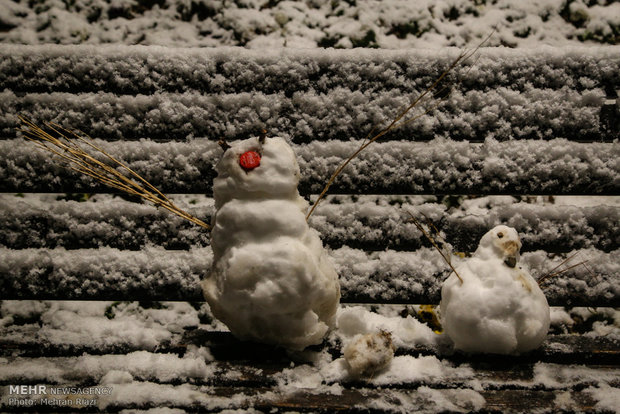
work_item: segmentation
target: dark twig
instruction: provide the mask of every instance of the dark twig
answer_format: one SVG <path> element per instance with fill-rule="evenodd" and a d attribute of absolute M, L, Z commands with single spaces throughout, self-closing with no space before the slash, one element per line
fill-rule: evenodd
<path fill-rule="evenodd" d="M 439 253 L 444 260 L 455 274 L 462 284 L 463 280 L 451 263 L 451 260 L 447 257 L 445 253 L 437 244 L 433 237 L 426 231 L 422 225 L 413 215 L 413 214 L 407 211 L 411 218 L 411 220 L 414 224 L 422 233 Z"/>

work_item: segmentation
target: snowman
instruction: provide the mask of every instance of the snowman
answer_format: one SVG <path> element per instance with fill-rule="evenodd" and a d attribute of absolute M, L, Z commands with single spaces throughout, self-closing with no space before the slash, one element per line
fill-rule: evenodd
<path fill-rule="evenodd" d="M 235 336 L 241 339 L 273 344 L 293 350 L 300 350 L 310 345 L 320 344 L 328 330 L 334 326 L 340 295 L 338 277 L 322 245 L 317 232 L 308 226 L 305 216 L 308 204 L 299 194 L 297 188 L 301 173 L 293 149 L 282 139 L 261 137 L 244 140 L 230 145 L 223 143 L 225 152 L 216 167 L 217 175 L 213 183 L 216 212 L 212 220 L 211 243 L 214 257 L 211 271 L 202 283 L 203 292 L 215 317 L 224 322 Z"/>
<path fill-rule="evenodd" d="M 443 329 L 453 342 L 455 348 L 467 352 L 505 354 L 518 354 L 538 348 L 545 338 L 550 324 L 550 313 L 547 301 L 537 283 L 527 271 L 518 264 L 521 244 L 518 234 L 514 228 L 500 225 L 487 232 L 482 238 L 474 255 L 455 268 L 458 275 L 453 273 L 442 285 L 440 309 Z"/>

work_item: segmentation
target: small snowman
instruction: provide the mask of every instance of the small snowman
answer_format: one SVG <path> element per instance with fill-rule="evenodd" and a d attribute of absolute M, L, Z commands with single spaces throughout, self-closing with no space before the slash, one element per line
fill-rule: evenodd
<path fill-rule="evenodd" d="M 515 229 L 500 224 L 484 235 L 472 257 L 455 268 L 458 275 L 453 273 L 443 284 L 440 304 L 442 323 L 445 332 L 453 342 L 455 349 L 475 353 L 518 354 L 535 349 L 544 341 L 550 324 L 550 311 L 546 298 L 536 282 L 529 273 L 518 264 L 521 244 L 518 234 Z"/>
<path fill-rule="evenodd" d="M 334 326 L 340 295 L 338 276 L 323 247 L 317 232 L 309 227 L 306 221 L 307 202 L 300 196 L 297 188 L 300 176 L 300 170 L 293 151 L 284 139 L 260 137 L 223 145 L 225 151 L 216 168 L 218 174 L 213 183 L 216 212 L 212 220 L 211 243 L 214 255 L 212 267 L 208 276 L 202 283 L 203 291 L 214 315 L 228 326 L 237 338 L 278 345 L 292 350 L 301 350 L 308 346 L 321 343 L 328 330 Z"/>

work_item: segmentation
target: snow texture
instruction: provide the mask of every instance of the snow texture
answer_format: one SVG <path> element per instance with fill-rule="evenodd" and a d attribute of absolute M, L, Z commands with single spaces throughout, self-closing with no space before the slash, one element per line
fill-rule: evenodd
<path fill-rule="evenodd" d="M 215 320 L 206 305 L 198 306 L 184 302 L 141 302 L 65 301 L 2 301 L 0 308 L 0 317 L 3 341 L 13 347 L 13 357 L 21 357 L 29 354 L 45 354 L 45 349 L 56 349 L 60 353 L 87 353 L 92 354 L 146 351 L 153 352 L 163 352 L 173 350 L 181 344 L 187 349 L 184 358 L 201 358 L 207 362 L 216 362 L 206 346 L 187 345 L 186 333 L 198 327 L 210 332 L 226 332 L 226 327 Z M 330 332 L 327 342 L 337 348 L 359 335 L 383 331 L 391 333 L 393 346 L 401 353 L 425 349 L 439 355 L 450 352 L 444 345 L 451 343 L 444 335 L 438 334 L 430 327 L 415 316 L 417 307 L 409 305 L 342 305 L 337 313 L 337 329 Z M 608 338 L 613 341 L 620 339 L 620 311 L 610 308 L 577 308 L 551 307 L 551 330 L 561 335 L 574 332 L 575 324 L 581 324 L 586 327 L 586 335 L 591 338 Z M 548 339 L 547 350 L 559 345 L 553 334 Z M 569 354 L 576 351 L 565 347 L 556 351 Z M 65 365 L 64 359 L 51 359 L 61 365 Z M 30 375 L 49 375 L 44 372 L 37 373 L 33 371 Z M 345 366 L 339 374 L 348 375 Z M 20 375 L 18 370 L 10 376 Z"/>
<path fill-rule="evenodd" d="M 139 251 L 128 251 L 102 247 L 97 249 L 74 250 L 56 249 L 23 249 L 17 250 L 1 249 L 2 260 L 0 267 L 2 291 L 9 295 L 23 292 L 23 298 L 41 295 L 45 296 L 49 295 L 59 299 L 101 299 L 109 295 L 114 299 L 171 299 L 186 300 L 200 298 L 200 279 L 212 263 L 212 252 L 209 248 L 196 249 L 189 251 L 167 251 L 158 247 L 147 247 Z"/>
<path fill-rule="evenodd" d="M 376 125 L 387 125 L 401 108 L 430 86 L 462 51 L 455 48 L 436 50 L 358 50 L 354 51 L 274 49 L 255 51 L 238 48 L 197 49 L 115 46 L 17 46 L 0 44 L 0 129 L 3 137 L 14 137 L 19 113 L 39 122 L 54 121 L 67 127 L 82 130 L 94 137 L 109 140 L 150 138 L 161 141 L 207 137 L 211 139 L 246 139 L 264 127 L 275 136 L 289 137 L 295 143 L 365 137 Z M 611 141 L 617 137 L 617 92 L 620 88 L 618 46 L 525 49 L 483 48 L 470 60 L 455 69 L 439 87 L 446 89 L 423 100 L 416 114 L 438 103 L 432 112 L 389 134 L 385 139 L 429 140 L 438 137 L 476 141 L 491 137 L 498 140 L 531 138 Z"/>
<path fill-rule="evenodd" d="M 156 351 L 160 346 L 178 341 L 185 329 L 199 326 L 199 312 L 186 302 L 161 303 L 149 308 L 136 302 L 72 301 L 53 301 L 47 302 L 25 301 L 3 301 L 0 310 L 3 323 L 3 340 L 12 343 L 19 344 L 19 348 L 26 351 L 33 346 L 37 349 L 42 346 L 53 347 L 71 353 L 71 349 L 87 347 L 93 353 L 105 352 L 116 353 L 130 351 Z M 32 375 L 52 375 L 47 371 L 36 371 L 36 364 L 31 364 Z M 51 381 L 60 382 L 71 374 L 64 374 L 60 377 L 47 378 Z M 12 378 L 19 376 L 21 371 L 3 371 Z M 60 366 L 68 366 L 68 361 L 60 359 Z M 200 370 L 200 365 L 195 361 L 191 365 Z M 129 361 L 122 364 L 127 368 Z M 122 357 L 118 356 L 116 361 L 121 361 Z M 25 359 L 22 364 L 29 364 Z M 155 359 L 160 356 L 152 355 Z M 200 357 L 205 359 L 205 354 Z"/>
<path fill-rule="evenodd" d="M 419 217 L 423 214 L 433 221 L 456 252 L 472 252 L 482 235 L 495 226 L 503 223 L 518 230 L 523 244 L 522 251 L 545 250 L 559 252 L 590 248 L 608 251 L 620 244 L 620 197 L 539 197 L 538 201 L 533 197 L 493 196 L 469 198 L 464 197 L 453 206 L 447 204 L 448 198 L 433 196 L 330 196 L 320 205 L 311 218 L 310 225 L 319 232 L 324 243 L 335 249 L 345 245 L 369 250 L 387 248 L 398 250 L 412 250 L 427 245 L 424 237 L 410 221 L 409 213 Z M 63 247 L 67 249 L 109 247 L 124 250 L 138 250 L 149 245 L 159 245 L 169 250 L 188 250 L 194 247 L 207 247 L 210 242 L 208 233 L 176 216 L 148 205 L 125 200 L 112 194 L 77 195 L 73 198 L 57 194 L 0 194 L 0 245 L 10 249 Z M 208 222 L 214 211 L 214 199 L 200 195 L 178 195 L 171 195 L 174 202 L 185 210 Z"/>
<path fill-rule="evenodd" d="M 401 196 L 335 197 L 323 204 L 310 223 L 321 235 L 340 276 L 346 300 L 438 303 L 440 285 L 450 271 L 407 219 L 422 212 L 436 221 L 455 252 L 471 252 L 481 234 L 500 223 L 517 228 L 525 245 L 521 262 L 539 277 L 575 252 L 588 263 L 549 280 L 543 287 L 550 301 L 563 307 L 551 309 L 551 331 L 592 344 L 608 344 L 615 353 L 620 335 L 620 317 L 617 309 L 564 308 L 569 303 L 617 304 L 619 265 L 618 196 L 619 180 L 618 116 L 619 48 L 597 46 L 618 43 L 619 4 L 605 1 L 389 1 L 276 1 L 96 0 L 0 1 L 0 185 L 4 192 L 95 192 L 103 189 L 59 168 L 49 158 L 16 138 L 17 113 L 83 130 L 167 192 L 195 193 L 175 196 L 192 212 L 208 220 L 215 210 L 213 200 L 193 194 L 211 194 L 218 138 L 245 139 L 262 128 L 289 141 L 299 156 L 302 195 L 317 194 L 330 173 L 375 125 L 386 125 L 402 106 L 426 88 L 461 51 L 455 48 L 471 47 L 497 27 L 487 46 L 514 46 L 481 49 L 475 59 L 449 75 L 437 109 L 394 133 L 351 165 L 332 190 L 346 194 L 405 194 Z M 113 394 L 98 400 L 100 410 L 177 414 L 186 411 L 257 412 L 248 406 L 277 404 L 290 408 L 294 398 L 346 401 L 355 392 L 364 405 L 356 408 L 403 412 L 465 412 L 483 409 L 502 389 L 552 393 L 547 410 L 580 411 L 584 393 L 595 410 L 618 411 L 618 368 L 528 361 L 521 376 L 507 378 L 480 366 L 443 358 L 450 340 L 416 318 L 418 306 L 343 306 L 337 311 L 337 328 L 327 335 L 328 350 L 309 351 L 310 363 L 291 364 L 270 373 L 237 361 L 214 361 L 209 344 L 187 345 L 186 334 L 200 328 L 216 334 L 226 330 L 204 303 L 148 302 L 154 299 L 200 300 L 199 281 L 213 260 L 207 235 L 151 207 L 97 194 L 84 203 L 27 195 L 22 198 L 0 194 L 0 290 L 7 294 L 43 297 L 148 300 L 144 302 L 3 301 L 0 306 L 0 333 L 5 350 L 0 358 L 1 383 L 97 384 L 113 388 Z M 369 378 L 353 378 L 338 350 L 354 338 L 382 331 L 389 332 L 397 352 L 392 362 Z M 572 357 L 576 349 L 551 336 L 539 352 Z M 535 195 L 596 195 L 587 203 L 569 196 L 542 203 Z M 263 394 L 245 386 L 254 378 L 270 387 Z M 518 194 L 514 197 L 471 197 L 466 194 Z M 7 409 L 7 385 L 0 387 L 2 409 Z M 222 384 L 232 384 L 235 394 L 222 395 Z M 452 258 L 457 267 L 472 259 Z M 318 45 L 357 50 L 316 49 Z M 454 196 L 414 196 L 410 194 L 450 194 Z"/>
<path fill-rule="evenodd" d="M 134 380 L 170 382 L 177 381 L 187 381 L 192 378 L 207 379 L 214 374 L 212 365 L 208 367 L 203 358 L 189 356 L 181 358 L 174 354 L 161 354 L 144 351 L 136 351 L 121 355 L 85 355 L 72 358 L 55 357 L 45 358 L 14 358 L 9 366 L 5 366 L 0 375 L 0 379 L 5 383 L 18 383 L 29 381 L 35 381 L 48 384 L 62 384 L 76 379 L 103 384 L 123 384 Z"/>
<path fill-rule="evenodd" d="M 499 141 L 489 138 L 483 143 L 475 144 L 438 139 L 426 143 L 401 141 L 375 144 L 371 150 L 363 152 L 342 173 L 330 191 L 334 193 L 359 194 L 499 194 L 612 195 L 617 193 L 620 180 L 620 148 L 617 144 L 600 142 L 578 143 L 560 139 L 549 140 Z M 124 161 L 165 193 L 212 193 L 211 180 L 215 174 L 213 165 L 221 152 L 214 142 L 202 139 L 184 143 L 128 142 L 106 143 L 95 141 L 104 149 Z M 21 192 L 88 192 L 107 191 L 87 177 L 83 177 L 61 166 L 57 159 L 16 139 L 0 141 L 0 150 L 4 156 L 0 160 L 0 184 L 6 191 Z M 300 191 L 304 194 L 320 192 L 331 173 L 358 147 L 361 141 L 345 142 L 329 141 L 294 145 L 301 171 Z"/>
<path fill-rule="evenodd" d="M 213 183 L 216 212 L 212 221 L 211 239 L 213 262 L 210 272 L 202 283 L 203 292 L 215 316 L 227 325 L 237 338 L 279 345 L 289 349 L 299 350 L 321 343 L 328 330 L 334 326 L 340 295 L 338 277 L 316 231 L 308 226 L 305 216 L 309 204 L 299 195 L 298 188 L 300 173 L 295 154 L 289 145 L 282 138 L 270 138 L 263 140 L 252 138 L 234 144 L 226 150 L 216 168 L 218 174 Z M 257 165 L 243 166 L 241 157 L 250 152 L 260 161 Z"/>
<path fill-rule="evenodd" d="M 341 343 L 346 344 L 353 342 L 358 338 L 363 338 L 367 335 L 380 336 L 382 332 L 390 335 L 390 346 L 396 349 L 414 349 L 420 345 L 435 349 L 445 342 L 440 335 L 438 335 L 428 326 L 409 314 L 403 317 L 402 307 L 395 305 L 385 305 L 373 311 L 369 311 L 368 306 L 350 305 L 339 309 L 337 320 L 337 328 L 332 335 L 337 337 Z"/>
<path fill-rule="evenodd" d="M 81 43 L 96 44 L 114 43 L 151 45 L 220 47 L 230 45 L 259 49 L 279 47 L 312 48 L 327 46 L 342 48 L 371 47 L 408 49 L 426 47 L 465 46 L 473 39 L 480 39 L 496 29 L 491 44 L 515 47 L 533 47 L 543 44 L 556 45 L 617 43 L 620 11 L 617 3 L 604 1 L 557 0 L 544 2 L 529 0 L 516 3 L 508 1 L 470 1 L 466 0 L 409 2 L 402 0 L 383 2 L 377 0 L 336 2 L 318 0 L 265 2 L 261 0 L 208 1 L 159 0 L 155 1 L 135 0 L 112 1 L 108 0 L 79 0 L 68 3 L 43 0 L 36 3 L 18 0 L 5 3 L 0 18 L 1 25 L 0 42 L 33 44 L 50 43 L 73 44 Z"/>
<path fill-rule="evenodd" d="M 0 286 L 6 297 L 19 298 L 136 300 L 201 300 L 199 282 L 212 262 L 211 248 L 197 248 L 190 251 L 168 251 L 154 246 L 135 252 L 109 248 L 68 250 L 62 249 L 31 249 L 15 250 L 0 248 L 3 260 L 0 264 L 0 272 L 3 276 Z M 343 296 L 347 302 L 377 301 L 403 303 L 438 303 L 441 283 L 449 274 L 449 268 L 434 248 L 421 248 L 412 252 L 390 250 L 375 252 L 344 247 L 330 251 L 329 255 L 338 273 Z M 539 250 L 525 253 L 521 259 L 525 267 L 538 277 L 547 273 L 571 255 L 576 254 L 579 261 L 588 260 L 587 266 L 578 266 L 548 280 L 545 284 L 545 293 L 550 303 L 595 306 L 616 306 L 620 294 L 618 280 L 620 265 L 617 259 L 618 249 L 606 253 L 595 249 L 583 249 L 559 255 Z M 452 264 L 458 264 L 461 259 L 455 257 Z"/>
<path fill-rule="evenodd" d="M 442 287 L 440 304 L 442 325 L 446 333 L 454 343 L 455 348 L 466 352 L 479 353 L 518 354 L 538 348 L 547 335 L 550 323 L 549 307 L 544 294 L 536 281 L 519 262 L 519 254 L 521 242 L 515 229 L 501 225 L 487 232 L 482 238 L 473 256 L 455 268 L 455 272 L 445 281 Z"/>

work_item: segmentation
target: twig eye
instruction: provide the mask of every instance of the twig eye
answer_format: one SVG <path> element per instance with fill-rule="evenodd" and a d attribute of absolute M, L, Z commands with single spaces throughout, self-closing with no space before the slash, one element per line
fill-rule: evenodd
<path fill-rule="evenodd" d="M 226 151 L 232 147 L 223 139 L 221 139 L 218 143 L 223 150 Z"/>

